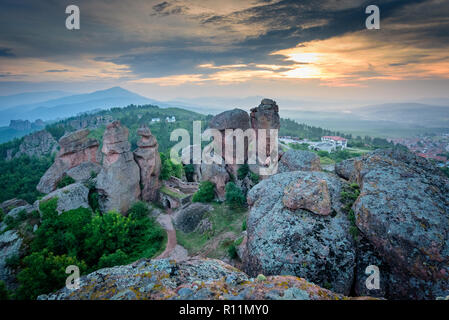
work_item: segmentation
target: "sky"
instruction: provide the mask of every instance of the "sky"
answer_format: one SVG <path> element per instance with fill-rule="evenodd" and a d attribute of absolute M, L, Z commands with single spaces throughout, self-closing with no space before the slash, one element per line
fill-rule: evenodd
<path fill-rule="evenodd" d="M 31 91 L 60 90 L 75 92 L 86 92 L 120 86 L 151 98 L 165 100 L 181 98 L 266 96 L 293 99 L 362 100 L 368 103 L 372 100 L 399 101 L 436 97 L 449 97 L 449 0 L 390 0 L 370 1 L 348 0 L 225 0 L 169 0 L 165 1 L 131 0 L 69 0 L 1 0 L 0 5 L 0 96 Z M 366 7 L 373 4 L 380 8 L 380 30 L 369 30 L 365 27 Z M 80 30 L 67 30 L 65 8 L 72 3 L 80 8 Z"/>

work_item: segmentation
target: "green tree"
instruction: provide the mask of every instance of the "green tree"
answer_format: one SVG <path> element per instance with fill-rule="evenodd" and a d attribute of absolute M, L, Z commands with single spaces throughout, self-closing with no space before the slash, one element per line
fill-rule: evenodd
<path fill-rule="evenodd" d="M 45 249 L 39 252 L 35 252 L 23 259 L 24 268 L 17 276 L 20 284 L 16 294 L 19 299 L 36 299 L 38 295 L 51 292 L 61 288 L 65 285 L 65 281 L 68 276 L 65 272 L 67 267 L 71 265 L 79 266 L 80 272 L 86 271 L 86 264 L 82 261 L 77 260 L 76 258 L 64 255 L 59 256 L 55 255 L 47 249 Z"/>
<path fill-rule="evenodd" d="M 4 282 L 2 281 L 0 281 L 0 301 L 5 300 L 9 300 L 10 296 L 9 292 L 8 291 Z"/>
<path fill-rule="evenodd" d="M 193 196 L 192 201 L 195 202 L 210 202 L 214 200 L 215 196 L 215 184 L 209 181 L 204 181 L 200 183 L 199 189 Z"/>
<path fill-rule="evenodd" d="M 99 268 L 103 268 L 126 264 L 129 259 L 126 253 L 125 253 L 120 249 L 117 250 L 117 251 L 111 254 L 104 254 L 100 259 L 98 265 Z"/>
<path fill-rule="evenodd" d="M 250 170 L 248 164 L 245 163 L 240 166 L 237 171 L 237 177 L 239 180 L 243 180 L 248 174 Z"/>
<path fill-rule="evenodd" d="M 232 182 L 228 182 L 226 185 L 225 190 L 225 198 L 226 202 L 231 208 L 235 209 L 243 207 L 246 205 L 246 200 L 244 195 L 241 189 L 239 188 L 238 188 L 236 184 Z"/>

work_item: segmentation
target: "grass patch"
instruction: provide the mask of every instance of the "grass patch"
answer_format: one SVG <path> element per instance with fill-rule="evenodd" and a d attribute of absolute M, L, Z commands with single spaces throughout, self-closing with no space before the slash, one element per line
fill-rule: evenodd
<path fill-rule="evenodd" d="M 178 243 L 187 249 L 190 255 L 198 254 L 206 249 L 212 249 L 206 255 L 207 257 L 216 258 L 227 256 L 231 246 L 236 244 L 233 242 L 239 237 L 242 231 L 242 226 L 246 220 L 247 214 L 247 210 L 242 209 L 236 210 L 230 209 L 226 204 L 212 203 L 213 210 L 205 214 L 204 218 L 208 218 L 212 224 L 212 230 L 203 234 L 197 232 L 187 233 L 177 230 L 177 239 Z"/>
<path fill-rule="evenodd" d="M 161 187 L 160 192 L 161 192 L 167 195 L 175 198 L 182 199 L 186 197 L 187 197 L 187 195 L 180 193 L 177 192 L 166 187 L 166 186 L 162 186 L 164 187 Z"/>

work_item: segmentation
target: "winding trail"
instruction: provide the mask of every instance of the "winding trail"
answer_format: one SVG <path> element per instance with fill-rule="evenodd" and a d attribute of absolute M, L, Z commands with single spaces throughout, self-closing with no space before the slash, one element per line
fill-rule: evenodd
<path fill-rule="evenodd" d="M 158 256 L 154 259 L 160 259 L 171 258 L 178 261 L 184 260 L 188 258 L 188 254 L 186 249 L 181 246 L 177 244 L 176 233 L 172 221 L 171 214 L 171 210 L 166 214 L 162 214 L 158 216 L 157 220 L 166 231 L 167 235 L 167 242 L 165 250 Z"/>

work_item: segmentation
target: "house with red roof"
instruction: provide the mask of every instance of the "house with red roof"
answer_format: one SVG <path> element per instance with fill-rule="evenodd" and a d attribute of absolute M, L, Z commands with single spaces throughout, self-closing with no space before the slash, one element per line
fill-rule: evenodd
<path fill-rule="evenodd" d="M 339 136 L 325 136 L 321 137 L 321 139 L 322 142 L 329 142 L 335 145 L 336 149 L 338 147 L 342 149 L 348 148 L 347 147 L 347 139 L 343 138 Z"/>

